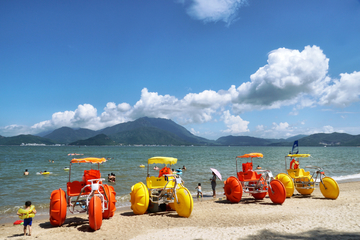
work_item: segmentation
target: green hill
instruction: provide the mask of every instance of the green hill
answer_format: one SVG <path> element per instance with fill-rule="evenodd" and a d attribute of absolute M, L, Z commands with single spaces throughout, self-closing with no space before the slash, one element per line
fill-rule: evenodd
<path fill-rule="evenodd" d="M 234 146 L 266 146 L 274 142 L 275 142 L 280 140 L 270 139 L 265 139 L 252 137 L 246 136 L 227 136 L 217 139 L 216 141 L 219 145 Z"/>
<path fill-rule="evenodd" d="M 99 134 L 95 136 L 84 140 L 79 140 L 69 144 L 70 145 L 85 145 L 89 146 L 93 145 L 97 146 L 110 145 L 117 145 L 117 143 L 113 140 L 104 134 Z"/>
<path fill-rule="evenodd" d="M 337 133 L 335 132 L 330 134 L 320 133 L 311 135 L 307 137 L 301 138 L 299 141 L 299 145 L 304 146 L 360 146 L 360 135 L 352 135 L 344 133 Z"/>
<path fill-rule="evenodd" d="M 28 135 L 17 135 L 19 136 L 10 137 L 6 137 L 0 136 L 0 145 L 21 145 L 22 143 L 27 144 L 33 143 L 40 144 L 52 145 L 57 143 L 57 142 L 47 138 L 43 138 L 38 136 Z"/>
<path fill-rule="evenodd" d="M 73 129 L 68 127 L 62 127 L 60 128 L 55 130 L 49 134 L 48 134 L 43 137 L 51 139 L 57 142 L 66 144 L 80 140 L 88 139 L 89 138 L 97 135 L 98 133 L 95 131 L 81 128 L 76 130 Z"/>
<path fill-rule="evenodd" d="M 130 144 L 132 145 L 136 144 L 153 145 L 191 145 L 192 143 L 185 141 L 178 136 L 170 132 L 160 129 L 153 127 L 141 127 L 134 129 L 120 132 L 111 135 L 111 138 L 120 143 L 126 145 Z"/>

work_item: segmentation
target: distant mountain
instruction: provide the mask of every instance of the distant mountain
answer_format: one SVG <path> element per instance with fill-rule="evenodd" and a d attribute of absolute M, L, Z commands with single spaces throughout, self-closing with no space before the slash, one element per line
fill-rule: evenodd
<path fill-rule="evenodd" d="M 295 141 L 303 138 L 309 136 L 307 135 L 298 135 L 285 139 L 285 142 L 290 142 L 291 144 Z"/>
<path fill-rule="evenodd" d="M 98 133 L 95 131 L 81 128 L 76 130 L 73 129 L 68 127 L 62 127 L 60 128 L 55 130 L 49 134 L 48 134 L 43 137 L 48 138 L 60 143 L 64 143 L 66 144 L 71 142 L 75 142 L 75 141 L 87 139 L 91 137 L 96 136 Z"/>
<path fill-rule="evenodd" d="M 99 131 L 101 133 L 103 133 L 114 139 L 119 139 L 119 133 L 126 132 L 141 128 L 143 129 L 150 128 L 156 128 L 160 130 L 163 130 L 162 133 L 166 132 L 171 133 L 175 135 L 179 138 L 178 140 L 184 143 L 190 144 L 201 145 L 214 145 L 215 141 L 210 140 L 196 136 L 191 133 L 185 128 L 168 119 L 143 117 L 131 122 L 122 123 L 111 127 L 109 127 Z M 136 144 L 142 144 L 140 142 Z M 166 145 L 166 142 L 162 143 Z M 142 132 L 138 132 L 139 134 Z"/>
<path fill-rule="evenodd" d="M 360 146 L 360 135 L 352 135 L 344 133 L 337 133 L 335 132 L 330 134 L 320 133 L 311 135 L 303 138 L 299 140 L 299 145 L 302 146 L 355 146 Z"/>
<path fill-rule="evenodd" d="M 95 136 L 87 139 L 85 140 L 79 140 L 75 142 L 68 144 L 71 145 L 87 145 L 89 146 L 94 145 L 98 146 L 109 145 L 115 145 L 119 144 L 117 143 L 113 140 L 104 134 L 99 134 Z"/>
<path fill-rule="evenodd" d="M 230 136 L 221 137 L 215 141 L 220 145 L 233 146 L 266 146 L 270 144 L 275 142 L 279 142 L 281 140 L 271 139 L 265 139 L 252 137 L 246 136 L 234 136 L 230 135 Z"/>
<path fill-rule="evenodd" d="M 154 145 L 192 145 L 192 143 L 184 140 L 177 135 L 170 132 L 158 128 L 152 127 L 140 127 L 135 129 L 127 131 L 119 132 L 110 136 L 110 137 L 119 143 L 127 145 L 131 144 L 131 145 L 135 144 Z"/>
<path fill-rule="evenodd" d="M 51 145 L 56 144 L 56 141 L 50 140 L 52 139 L 43 138 L 38 136 L 28 135 L 17 135 L 19 136 L 9 137 L 4 137 L 0 136 L 0 145 L 21 145 L 23 142 L 24 144 L 31 143 L 42 144 Z"/>

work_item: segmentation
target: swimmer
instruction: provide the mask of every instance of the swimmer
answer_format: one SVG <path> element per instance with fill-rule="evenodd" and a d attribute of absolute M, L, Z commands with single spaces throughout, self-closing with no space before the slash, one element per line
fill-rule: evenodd
<path fill-rule="evenodd" d="M 24 175 L 29 175 L 28 169 L 26 169 L 24 173 Z"/>

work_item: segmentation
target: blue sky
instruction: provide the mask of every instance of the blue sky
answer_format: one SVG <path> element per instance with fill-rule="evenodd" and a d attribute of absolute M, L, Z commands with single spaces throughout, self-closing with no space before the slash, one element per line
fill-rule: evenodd
<path fill-rule="evenodd" d="M 355 135 L 360 134 L 359 118 L 360 72 L 360 1 L 350 0 L 343 1 L 323 0 L 316 1 L 204 0 L 60 1 L 6 1 L 0 1 L 0 136 L 12 136 L 23 134 L 35 134 L 64 126 L 97 130 L 123 122 L 132 121 L 144 116 L 168 118 L 183 126 L 196 135 L 211 139 L 229 135 L 244 135 L 267 138 L 285 138 L 300 134 L 343 132 Z"/>

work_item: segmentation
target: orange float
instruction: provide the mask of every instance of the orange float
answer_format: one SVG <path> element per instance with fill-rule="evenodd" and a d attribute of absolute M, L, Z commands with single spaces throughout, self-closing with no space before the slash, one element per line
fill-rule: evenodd
<path fill-rule="evenodd" d="M 241 183 L 236 177 L 232 176 L 231 176 L 223 183 L 225 183 L 224 190 L 226 196 L 228 200 L 234 203 L 239 203 L 242 197 L 243 191 Z"/>
<path fill-rule="evenodd" d="M 167 174 L 173 174 L 171 169 L 170 168 L 165 166 L 165 167 L 162 168 L 159 172 L 159 176 L 157 177 L 160 177 Z"/>
<path fill-rule="evenodd" d="M 49 212 L 50 216 L 50 222 L 52 226 L 61 226 L 64 222 L 66 218 L 67 208 L 66 198 L 65 191 L 60 188 L 61 189 L 55 190 L 51 193 L 50 200 L 50 208 Z"/>
<path fill-rule="evenodd" d="M 105 192 L 108 198 L 108 204 L 107 202 L 108 208 L 108 209 L 103 212 L 103 218 L 108 219 L 111 217 L 113 217 L 114 213 L 116 210 L 116 205 L 115 207 L 116 199 L 116 193 L 113 186 L 110 186 L 106 184 L 104 186 Z"/>
<path fill-rule="evenodd" d="M 280 180 L 275 179 L 270 182 L 270 184 L 271 188 L 268 189 L 268 193 L 270 198 L 272 202 L 277 204 L 281 204 L 285 201 L 286 197 L 286 190 L 283 184 Z"/>
<path fill-rule="evenodd" d="M 102 210 L 101 199 L 97 196 L 95 196 L 90 199 L 90 200 L 88 208 L 89 218 L 89 224 L 92 229 L 96 231 L 96 230 L 100 229 L 100 228 L 102 224 Z"/>

